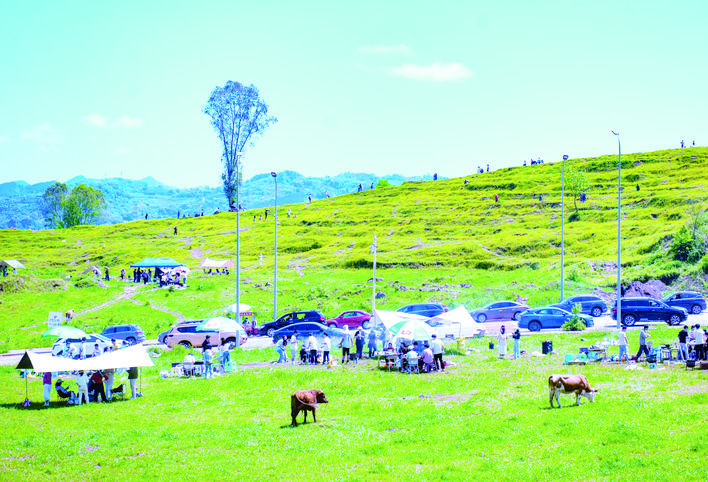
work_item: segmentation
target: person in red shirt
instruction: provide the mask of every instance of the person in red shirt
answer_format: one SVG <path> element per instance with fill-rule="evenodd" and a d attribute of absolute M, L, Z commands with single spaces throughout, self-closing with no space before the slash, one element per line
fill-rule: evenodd
<path fill-rule="evenodd" d="M 90 379 L 92 387 L 91 391 L 95 394 L 96 402 L 100 401 L 99 400 L 99 394 L 102 402 L 108 401 L 106 395 L 104 387 L 104 382 L 105 378 L 101 371 L 97 370 L 92 375 Z"/>

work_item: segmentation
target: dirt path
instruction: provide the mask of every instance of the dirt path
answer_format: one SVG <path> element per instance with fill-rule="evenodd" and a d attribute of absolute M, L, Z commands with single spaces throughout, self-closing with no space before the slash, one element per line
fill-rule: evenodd
<path fill-rule="evenodd" d="M 137 290 L 139 286 L 131 286 L 123 288 L 124 292 L 113 299 L 105 302 L 95 307 L 91 308 L 75 313 L 75 317 L 88 313 L 97 311 L 117 302 L 121 300 L 128 299 L 132 298 Z"/>

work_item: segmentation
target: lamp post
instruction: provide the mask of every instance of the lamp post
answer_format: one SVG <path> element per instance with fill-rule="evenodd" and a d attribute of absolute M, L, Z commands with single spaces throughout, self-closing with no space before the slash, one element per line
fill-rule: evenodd
<path fill-rule="evenodd" d="M 564 191 L 564 172 L 565 162 L 568 158 L 568 155 L 563 155 L 562 172 L 562 200 L 561 204 L 562 208 L 561 223 L 561 279 L 560 298 L 561 303 L 564 298 L 564 198 L 565 200 Z"/>
<path fill-rule="evenodd" d="M 617 137 L 618 143 L 618 203 L 617 226 L 617 302 L 616 323 L 617 329 L 619 332 L 621 325 L 621 146 L 619 133 L 612 131 L 610 132 Z"/>
<path fill-rule="evenodd" d="M 237 164 L 236 195 L 237 221 L 237 232 L 236 230 L 237 238 L 236 274 L 237 282 L 236 305 L 236 320 L 239 324 L 241 322 L 240 303 L 240 181 L 240 158 L 243 154 L 241 151 L 236 154 L 237 158 Z"/>
<path fill-rule="evenodd" d="M 275 225 L 274 238 L 274 306 L 273 308 L 274 312 L 274 316 L 273 321 L 277 320 L 277 226 L 278 222 L 277 209 L 277 172 L 271 172 L 271 176 L 272 176 L 274 180 L 275 192 L 275 200 L 274 221 Z"/>
<path fill-rule="evenodd" d="M 377 243 L 377 237 L 378 236 L 374 235 L 374 240 L 371 246 L 371 251 L 373 254 L 373 265 L 372 300 L 372 311 L 371 313 L 373 318 L 375 315 L 375 310 L 376 288 L 376 265 Z"/>

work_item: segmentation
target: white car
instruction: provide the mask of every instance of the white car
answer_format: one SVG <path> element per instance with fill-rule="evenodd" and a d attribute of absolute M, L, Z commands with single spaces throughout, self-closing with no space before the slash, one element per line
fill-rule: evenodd
<path fill-rule="evenodd" d="M 82 341 L 80 338 L 60 338 L 52 345 L 52 356 L 66 356 L 64 352 L 66 348 L 66 342 L 69 341 L 69 352 L 72 358 L 78 358 L 78 355 Z M 94 352 L 95 345 L 97 342 L 102 353 L 106 348 L 110 348 L 112 345 L 111 340 L 99 334 L 89 334 L 86 338 L 86 358 L 92 357 Z"/>

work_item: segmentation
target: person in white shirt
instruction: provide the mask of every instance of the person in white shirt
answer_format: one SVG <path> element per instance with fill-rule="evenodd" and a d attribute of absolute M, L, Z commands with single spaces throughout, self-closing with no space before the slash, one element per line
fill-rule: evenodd
<path fill-rule="evenodd" d="M 330 361 L 329 357 L 331 349 L 331 341 L 328 335 L 325 332 L 323 342 L 323 358 L 322 365 L 326 365 Z"/>
<path fill-rule="evenodd" d="M 308 338 L 308 342 L 307 342 L 309 353 L 309 364 L 317 364 L 317 357 L 318 345 L 315 337 L 312 333 Z"/>
<path fill-rule="evenodd" d="M 88 349 L 86 341 L 86 340 L 85 336 L 80 343 L 79 354 L 79 358 L 83 360 L 84 359 L 86 358 L 87 353 Z"/>
<path fill-rule="evenodd" d="M 434 359 L 434 367 L 439 370 L 444 371 L 445 367 L 442 355 L 443 355 L 444 351 L 444 345 L 442 341 L 437 338 L 436 334 L 432 335 L 431 347 Z"/>
<path fill-rule="evenodd" d="M 500 359 L 504 359 L 506 355 L 507 348 L 506 344 L 507 336 L 504 324 L 502 325 L 498 334 L 497 341 L 498 339 L 498 351 Z"/>
<path fill-rule="evenodd" d="M 195 363 L 196 359 L 194 355 L 190 351 L 185 357 L 183 361 L 183 371 L 185 375 L 189 377 L 195 375 Z"/>
<path fill-rule="evenodd" d="M 618 334 L 618 338 L 619 356 L 620 361 L 626 361 L 628 357 L 628 343 L 626 333 L 626 326 L 623 326 Z"/>
<path fill-rule="evenodd" d="M 291 364 L 294 365 L 298 356 L 299 346 L 298 333 L 295 329 L 289 341 L 289 345 L 291 349 Z"/>
<path fill-rule="evenodd" d="M 82 400 L 85 396 L 86 404 L 90 403 L 88 391 L 88 377 L 83 371 L 79 371 L 75 381 L 76 381 L 78 388 L 78 392 L 77 396 L 78 400 L 77 405 L 82 405 Z"/>
<path fill-rule="evenodd" d="M 92 357 L 97 357 L 99 356 L 103 353 L 98 343 L 97 342 L 94 346 Z"/>

